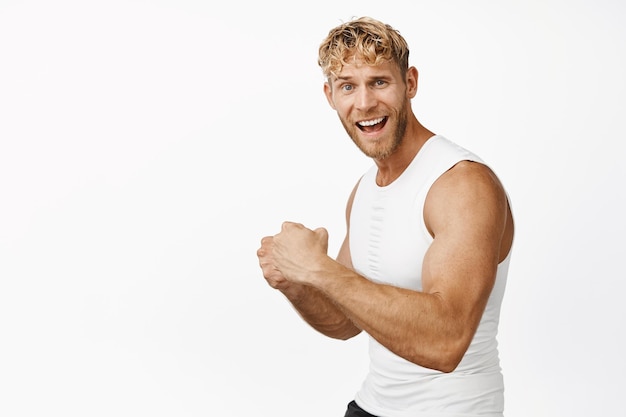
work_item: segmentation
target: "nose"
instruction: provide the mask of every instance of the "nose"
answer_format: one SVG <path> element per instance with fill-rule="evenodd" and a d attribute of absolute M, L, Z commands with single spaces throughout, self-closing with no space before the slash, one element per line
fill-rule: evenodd
<path fill-rule="evenodd" d="M 370 110 L 376 106 L 377 100 L 374 92 L 369 88 L 365 87 L 359 89 L 356 93 L 355 102 L 355 106 L 358 110 L 362 112 L 366 112 Z"/>

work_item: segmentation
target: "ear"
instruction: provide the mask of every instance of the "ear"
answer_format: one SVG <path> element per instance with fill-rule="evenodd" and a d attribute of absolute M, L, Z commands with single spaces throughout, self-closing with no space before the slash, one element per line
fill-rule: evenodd
<path fill-rule="evenodd" d="M 412 66 L 407 71 L 406 77 L 407 93 L 407 97 L 410 99 L 414 98 L 416 95 L 418 87 L 418 72 L 416 68 Z"/>
<path fill-rule="evenodd" d="M 336 107 L 335 107 L 332 95 L 332 88 L 329 83 L 330 82 L 325 82 L 324 85 L 324 93 L 329 104 L 335 111 L 336 109 Z"/>

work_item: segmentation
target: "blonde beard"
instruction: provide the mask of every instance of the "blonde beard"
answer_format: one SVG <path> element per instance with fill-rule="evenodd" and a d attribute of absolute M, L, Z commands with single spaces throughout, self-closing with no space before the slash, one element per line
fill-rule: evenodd
<path fill-rule="evenodd" d="M 381 138 L 381 140 L 373 146 L 369 148 L 362 143 L 359 139 L 359 135 L 360 131 L 354 123 L 349 123 L 340 117 L 341 122 L 349 136 L 359 149 L 367 156 L 376 160 L 383 160 L 389 157 L 396 151 L 403 141 L 406 130 L 407 122 L 407 114 L 406 107 L 404 104 L 398 113 L 397 123 L 394 130 L 388 134 L 392 137 Z"/>
<path fill-rule="evenodd" d="M 351 137 L 353 141 L 362 152 L 367 156 L 373 159 L 378 160 L 383 160 L 393 154 L 400 145 L 402 141 L 402 138 L 394 137 L 392 142 L 384 141 L 384 143 L 374 145 L 368 148 L 355 137 Z"/>

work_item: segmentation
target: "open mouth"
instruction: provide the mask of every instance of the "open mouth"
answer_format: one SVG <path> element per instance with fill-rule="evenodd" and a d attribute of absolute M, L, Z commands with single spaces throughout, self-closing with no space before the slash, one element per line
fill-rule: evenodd
<path fill-rule="evenodd" d="M 386 116 L 378 118 L 356 122 L 357 127 L 362 131 L 368 133 L 375 132 L 381 130 L 385 125 L 388 118 Z"/>

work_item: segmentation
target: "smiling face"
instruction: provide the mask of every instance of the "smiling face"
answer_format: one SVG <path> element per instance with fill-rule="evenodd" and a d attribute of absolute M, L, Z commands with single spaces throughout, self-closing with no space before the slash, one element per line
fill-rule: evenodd
<path fill-rule="evenodd" d="M 368 156 L 377 160 L 384 160 L 394 153 L 401 144 L 405 135 L 410 108 L 410 99 L 414 97 L 417 83 L 417 71 L 410 67 L 405 79 L 397 65 L 389 61 L 376 65 L 370 65 L 357 58 L 345 64 L 337 75 L 329 77 L 324 89 L 328 102 L 337 113 L 346 131 L 358 147 Z"/>

